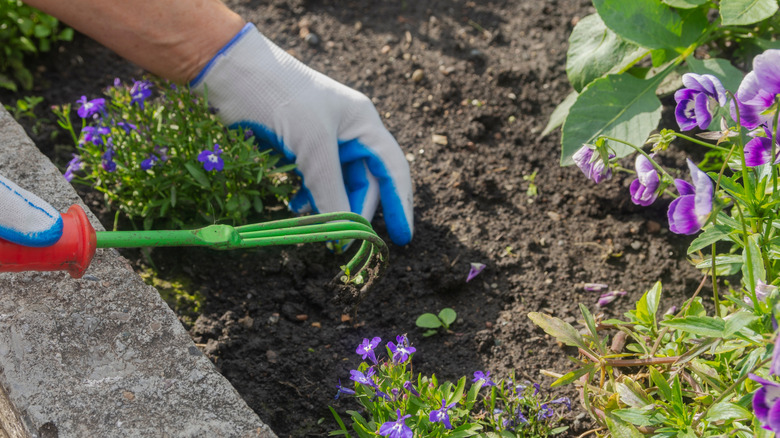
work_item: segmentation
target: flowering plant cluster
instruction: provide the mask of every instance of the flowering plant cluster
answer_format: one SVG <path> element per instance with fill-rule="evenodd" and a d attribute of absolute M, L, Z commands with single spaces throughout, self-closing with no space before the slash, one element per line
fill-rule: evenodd
<path fill-rule="evenodd" d="M 559 377 L 554 385 L 575 382 L 580 386 L 583 405 L 614 436 L 727 436 L 754 437 L 780 431 L 780 384 L 772 376 L 780 373 L 780 340 L 776 318 L 780 315 L 780 194 L 779 185 L 780 50 L 768 50 L 754 58 L 752 71 L 738 81 L 735 93 L 715 73 L 687 73 L 682 76 L 683 88 L 675 92 L 675 119 L 681 132 L 665 129 L 649 138 L 652 147 L 648 152 L 624 138 L 601 135 L 574 155 L 574 160 L 585 175 L 596 183 L 610 179 L 614 172 L 626 171 L 636 175 L 629 188 L 630 201 L 644 207 L 671 197 L 667 212 L 669 228 L 673 233 L 696 236 L 687 249 L 691 262 L 705 274 L 696 293 L 679 307 L 658 316 L 661 291 L 660 281 L 648 291 L 622 319 L 604 319 L 580 305 L 585 328 L 583 333 L 559 319 L 539 313 L 529 314 L 532 320 L 560 341 L 579 349 L 575 370 Z M 676 178 L 660 164 L 665 151 L 679 139 L 708 148 L 704 163 L 687 162 L 688 179 Z M 636 150 L 635 172 L 620 168 L 615 157 L 614 143 Z M 713 312 L 708 312 L 700 293 L 710 279 Z"/>
<path fill-rule="evenodd" d="M 221 221 L 244 222 L 249 215 L 263 210 L 264 201 L 274 196 L 286 200 L 292 187 L 284 173 L 293 166 L 275 167 L 281 156 L 271 154 L 270 150 L 259 150 L 250 131 L 226 129 L 204 99 L 193 94 L 186 88 L 167 83 L 142 80 L 126 84 L 118 79 L 106 89 L 104 98 L 89 99 L 83 95 L 74 108 L 68 105 L 54 109 L 60 125 L 69 132 L 77 148 L 64 173 L 66 179 L 91 184 L 105 195 L 107 202 L 132 219 L 143 220 L 144 228 L 149 230 L 155 220 L 162 220 L 166 226 L 182 227 L 192 223 L 213 223 Z M 74 126 L 73 118 L 79 120 Z"/>
<path fill-rule="evenodd" d="M 507 437 L 546 437 L 567 431 L 567 427 L 553 427 L 560 418 L 560 412 L 571 410 L 571 402 L 567 397 L 553 398 L 543 395 L 539 383 L 517 382 L 512 374 L 508 380 L 492 381 L 490 372 L 474 371 L 470 388 L 466 391 L 467 377 L 462 377 L 457 383 L 445 382 L 439 383 L 436 377 L 415 376 L 412 369 L 412 357 L 416 351 L 404 334 L 386 344 L 387 359 L 379 360 L 378 353 L 381 341 L 379 337 L 364 340 L 355 351 L 364 359 L 358 367 L 350 372 L 354 385 L 344 386 L 339 382 L 336 397 L 348 396 L 357 400 L 363 409 L 347 411 L 352 421 L 352 431 L 362 438 L 381 436 L 392 438 L 494 436 Z M 349 430 L 335 409 L 330 410 L 341 428 L 329 434 L 351 436 Z"/>

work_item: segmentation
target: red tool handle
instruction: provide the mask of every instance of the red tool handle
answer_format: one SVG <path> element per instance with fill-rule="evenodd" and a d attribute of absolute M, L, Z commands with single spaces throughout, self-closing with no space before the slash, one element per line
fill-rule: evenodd
<path fill-rule="evenodd" d="M 77 205 L 72 205 L 66 213 L 61 214 L 63 222 L 63 235 L 54 245 L 46 247 L 28 247 L 12 243 L 0 238 L 0 272 L 43 271 L 68 271 L 73 278 L 80 278 L 88 267 L 96 251 L 96 234 L 83 209 Z"/>

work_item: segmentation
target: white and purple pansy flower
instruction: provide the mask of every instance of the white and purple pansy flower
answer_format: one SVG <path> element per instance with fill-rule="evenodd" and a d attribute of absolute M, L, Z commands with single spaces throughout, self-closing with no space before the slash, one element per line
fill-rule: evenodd
<path fill-rule="evenodd" d="M 780 93 L 780 50 L 773 49 L 756 56 L 753 61 L 753 71 L 749 72 L 742 81 L 736 94 L 736 98 L 739 108 L 740 124 L 750 130 L 761 125 L 771 126 L 771 115 L 764 113 L 775 103 L 775 96 Z M 735 119 L 737 115 L 731 114 Z"/>
<path fill-rule="evenodd" d="M 687 87 L 676 91 L 674 97 L 677 103 L 675 114 L 676 120 L 681 130 L 688 131 L 698 126 L 701 129 L 706 129 L 712 121 L 713 115 L 719 106 L 724 106 L 727 102 L 727 96 L 725 88 L 717 77 L 707 74 L 685 73 L 682 78 L 683 85 Z"/>
<path fill-rule="evenodd" d="M 635 167 L 637 174 L 637 179 L 631 182 L 630 189 L 631 199 L 634 204 L 644 206 L 649 206 L 657 199 L 658 193 L 658 189 L 660 185 L 660 179 L 657 171 L 650 160 L 645 155 L 638 154 L 635 163 Z"/>
<path fill-rule="evenodd" d="M 593 181 L 597 184 L 612 177 L 612 170 L 608 163 L 605 163 L 599 154 L 590 146 L 586 144 L 575 153 L 572 157 L 575 164 L 581 169 L 585 176 Z M 608 158 L 613 158 L 614 154 L 610 154 Z"/>
<path fill-rule="evenodd" d="M 692 184 L 680 179 L 675 179 L 675 185 L 679 192 L 680 196 L 671 202 L 668 211 L 669 226 L 671 231 L 677 234 L 695 234 L 703 227 L 712 211 L 713 205 L 714 188 L 711 179 L 688 158 L 687 163 L 691 173 Z"/>
<path fill-rule="evenodd" d="M 780 148 L 777 144 L 776 136 L 773 136 L 770 130 L 765 127 L 763 129 L 765 136 L 753 135 L 753 138 L 746 143 L 744 147 L 745 163 L 749 168 L 766 164 L 771 161 L 775 164 L 780 164 Z M 772 142 L 775 141 L 775 158 L 772 157 Z"/>

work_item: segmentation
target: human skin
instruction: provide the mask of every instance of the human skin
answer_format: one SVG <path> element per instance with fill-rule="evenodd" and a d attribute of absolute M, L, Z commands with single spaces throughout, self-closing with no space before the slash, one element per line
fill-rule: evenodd
<path fill-rule="evenodd" d="M 193 79 L 217 52 L 239 32 L 245 23 L 241 17 L 218 0 L 24 0 L 30 5 L 57 18 L 80 32 L 89 36 L 126 59 L 152 73 L 176 82 L 185 83 Z"/>

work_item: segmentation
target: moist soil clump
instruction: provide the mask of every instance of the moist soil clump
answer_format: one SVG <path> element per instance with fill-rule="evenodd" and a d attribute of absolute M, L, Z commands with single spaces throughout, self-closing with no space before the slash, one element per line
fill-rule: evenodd
<path fill-rule="evenodd" d="M 361 359 L 354 351 L 363 338 L 378 336 L 386 342 L 405 332 L 416 349 L 414 371 L 452 381 L 481 369 L 503 379 L 514 369 L 519 378 L 549 385 L 552 380 L 538 373 L 542 368 L 565 373 L 576 350 L 563 348 L 527 319 L 528 312 L 544 312 L 576 324 L 579 302 L 608 317 L 619 317 L 658 280 L 664 281 L 664 306 L 678 304 L 695 290 L 700 277 L 684 258 L 688 240 L 667 232 L 665 201 L 644 209 L 629 202 L 629 177 L 619 176 L 596 187 L 575 168 L 560 168 L 560 132 L 539 137 L 553 109 L 571 90 L 565 75 L 566 42 L 575 22 L 594 11 L 589 0 L 511 1 L 226 1 L 267 36 L 311 67 L 369 95 L 406 154 L 415 186 L 415 238 L 407 247 L 390 246 L 390 263 L 381 280 L 354 312 L 335 299 L 336 291 L 328 285 L 348 258 L 329 253 L 321 244 L 226 252 L 203 249 L 157 249 L 145 256 L 139 251 L 123 252 L 140 270 L 153 264 L 162 279 L 184 284 L 204 297 L 200 316 L 181 315 L 195 342 L 265 422 L 281 437 L 323 436 L 337 427 L 326 406 L 334 405 L 339 412 L 357 407 L 349 398 L 334 399 L 339 378 L 344 383 Z M 37 66 L 36 88 L 26 94 L 44 96 L 46 106 L 76 101 L 82 94 L 95 97 L 116 78 L 140 78 L 143 72 L 85 37 L 79 36 Z M 424 338 L 414 322 L 422 312 L 436 313 L 449 306 L 459 314 L 450 331 Z M 32 131 L 32 121 L 26 126 L 43 151 L 62 167 L 71 157 L 65 136 L 51 139 L 52 126 Z M 585 282 L 603 283 L 629 293 L 602 310 L 595 307 L 599 294 L 582 290 Z M 574 437 L 593 426 L 578 403 L 566 420 Z M 114 219 L 94 193 L 84 191 L 88 203 L 111 229 Z M 488 265 L 472 282 L 465 282 L 471 261 Z M 381 237 L 388 241 L 380 213 L 373 223 Z M 665 164 L 683 168 L 682 156 L 670 155 Z M 0 99 L 8 105 L 20 96 L 3 92 Z M 269 209 L 277 216 L 286 214 L 282 205 Z M 572 386 L 557 393 L 577 397 Z"/>

